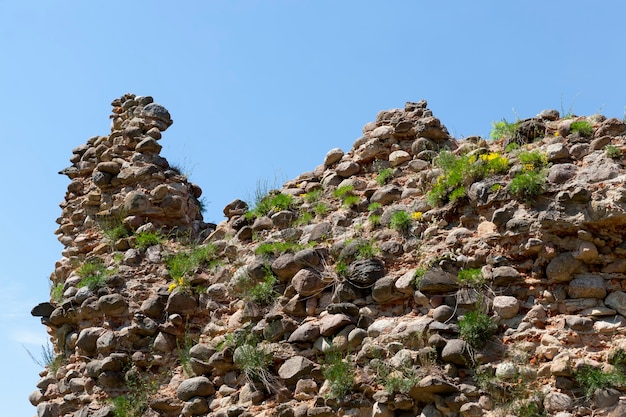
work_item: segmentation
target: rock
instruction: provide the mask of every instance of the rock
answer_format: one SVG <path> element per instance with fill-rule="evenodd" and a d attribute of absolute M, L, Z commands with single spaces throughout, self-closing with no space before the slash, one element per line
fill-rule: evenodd
<path fill-rule="evenodd" d="M 330 336 L 336 334 L 338 330 L 344 327 L 349 324 L 353 323 L 353 319 L 345 314 L 330 314 L 321 318 L 319 324 L 320 335 L 325 337 Z"/>
<path fill-rule="evenodd" d="M 168 298 L 165 309 L 170 315 L 175 313 L 183 315 L 189 315 L 195 312 L 198 306 L 197 297 L 193 294 L 191 294 L 190 290 L 178 287 L 173 290 Z"/>
<path fill-rule="evenodd" d="M 374 192 L 370 198 L 370 202 L 375 203 L 379 203 L 383 205 L 387 205 L 396 201 L 400 199 L 402 195 L 402 188 L 394 184 L 390 184 L 380 188 Z"/>
<path fill-rule="evenodd" d="M 438 267 L 433 267 L 426 272 L 419 281 L 418 286 L 419 291 L 425 294 L 439 294 L 456 290 L 458 287 L 457 276 L 444 271 Z"/>
<path fill-rule="evenodd" d="M 76 346 L 86 353 L 89 354 L 94 354 L 96 351 L 96 343 L 99 337 L 105 330 L 104 328 L 100 327 L 92 327 L 81 330 L 76 341 Z"/>
<path fill-rule="evenodd" d="M 289 386 L 295 386 L 298 380 L 308 376 L 314 367 L 314 363 L 308 359 L 302 356 L 294 356 L 285 361 L 278 370 L 279 377 Z"/>
<path fill-rule="evenodd" d="M 482 417 L 483 415 L 483 411 L 479 404 L 475 402 L 469 402 L 462 405 L 459 410 L 462 417 Z"/>
<path fill-rule="evenodd" d="M 272 262 L 271 267 L 273 273 L 278 277 L 281 282 L 285 282 L 292 279 L 296 274 L 297 272 L 301 270 L 302 266 L 300 263 L 296 262 L 294 255 L 290 253 L 286 253 L 281 255 Z"/>
<path fill-rule="evenodd" d="M 621 392 L 616 389 L 612 388 L 607 388 L 605 389 L 598 389 L 594 392 L 593 399 L 593 403 L 596 408 L 601 409 L 608 408 L 614 406 L 620 399 Z"/>
<path fill-rule="evenodd" d="M 587 263 L 592 261 L 598 258 L 599 254 L 598 249 L 594 243 L 586 241 L 582 241 L 577 250 L 571 254 L 576 259 L 580 260 Z"/>
<path fill-rule="evenodd" d="M 450 339 L 446 344 L 441 353 L 441 357 L 443 361 L 455 364 L 455 365 L 466 366 L 471 362 L 469 347 L 465 341 L 460 339 Z"/>
<path fill-rule="evenodd" d="M 339 148 L 334 148 L 330 150 L 329 150 L 325 156 L 324 162 L 324 166 L 328 167 L 329 166 L 341 160 L 341 159 L 344 155 L 344 152 Z"/>
<path fill-rule="evenodd" d="M 494 285 L 501 286 L 517 283 L 522 279 L 521 275 L 515 268 L 507 266 L 503 266 L 499 267 L 493 268 L 492 275 Z"/>
<path fill-rule="evenodd" d="M 393 417 L 395 416 L 395 412 L 389 408 L 390 407 L 386 404 L 375 402 L 372 408 L 372 412 L 371 417 Z"/>
<path fill-rule="evenodd" d="M 121 315 L 125 313 L 127 309 L 127 303 L 124 298 L 121 294 L 110 294 L 102 296 L 98 300 L 98 305 L 100 310 L 104 315 L 111 316 L 117 316 Z"/>
<path fill-rule="evenodd" d="M 547 179 L 551 182 L 555 184 L 562 184 L 575 177 L 577 170 L 576 165 L 569 163 L 562 163 L 558 164 L 555 164 L 550 167 L 548 172 Z"/>
<path fill-rule="evenodd" d="M 293 343 L 313 342 L 319 337 L 320 333 L 320 327 L 318 323 L 314 322 L 306 322 L 298 327 L 289 337 L 288 342 Z"/>
<path fill-rule="evenodd" d="M 493 300 L 493 310 L 503 319 L 508 319 L 512 318 L 516 316 L 519 310 L 519 301 L 517 298 L 510 296 L 496 296 Z"/>
<path fill-rule="evenodd" d="M 604 302 L 606 306 L 611 308 L 618 312 L 621 316 L 626 316 L 626 293 L 620 291 L 616 291 L 611 293 L 605 298 Z"/>
<path fill-rule="evenodd" d="M 158 128 L 162 131 L 165 131 L 173 122 L 169 113 L 166 108 L 156 103 L 150 103 L 143 108 L 141 112 L 141 116 L 145 119 L 151 124 Z"/>
<path fill-rule="evenodd" d="M 223 210 L 224 215 L 229 219 L 234 218 L 232 217 L 243 215 L 247 212 L 249 208 L 247 203 L 239 199 L 236 199 L 226 205 Z"/>
<path fill-rule="evenodd" d="M 373 258 L 369 259 L 358 260 L 350 264 L 348 271 L 348 279 L 353 283 L 360 287 L 365 287 L 373 285 L 376 281 L 384 276 L 386 272 L 385 269 L 384 262 L 377 258 Z"/>
<path fill-rule="evenodd" d="M 312 379 L 299 379 L 296 384 L 296 387 L 294 391 L 294 398 L 299 401 L 304 401 L 312 399 L 318 392 L 318 387 L 316 382 Z"/>
<path fill-rule="evenodd" d="M 449 320 L 454 314 L 454 309 L 451 307 L 447 305 L 441 305 L 432 310 L 433 318 L 435 320 L 441 322 L 445 322 Z"/>
<path fill-rule="evenodd" d="M 206 399 L 201 397 L 193 397 L 188 400 L 184 405 L 181 411 L 181 416 L 202 415 L 209 411 L 209 407 L 208 403 Z"/>
<path fill-rule="evenodd" d="M 593 328 L 593 324 L 594 324 L 593 320 L 587 317 L 583 317 L 576 315 L 570 315 L 566 317 L 566 323 L 572 330 L 577 331 L 591 331 Z"/>
<path fill-rule="evenodd" d="M 187 401 L 194 397 L 206 397 L 212 395 L 215 391 L 214 386 L 208 378 L 204 376 L 197 376 L 199 377 L 194 377 L 184 380 L 178 387 L 176 392 L 178 398 L 184 401 Z"/>
<path fill-rule="evenodd" d="M 358 173 L 360 170 L 360 165 L 354 162 L 350 161 L 347 161 L 339 163 L 335 169 L 337 174 L 343 178 L 347 178 Z"/>
<path fill-rule="evenodd" d="M 393 151 L 389 156 L 389 162 L 391 167 L 395 167 L 400 165 L 412 159 L 411 155 L 407 152 L 402 150 L 396 150 L 398 151 Z"/>
<path fill-rule="evenodd" d="M 554 413 L 564 411 L 570 411 L 573 407 L 574 404 L 572 399 L 567 395 L 563 393 L 553 391 L 553 392 L 548 393 L 544 399 L 544 406 L 545 410 L 549 413 Z"/>
<path fill-rule="evenodd" d="M 318 272 L 310 268 L 306 268 L 298 271 L 292 279 L 291 284 L 295 290 L 300 296 L 305 297 L 317 294 L 327 286 L 322 280 Z"/>
<path fill-rule="evenodd" d="M 401 299 L 405 298 L 409 298 L 410 295 L 401 293 L 395 290 L 395 281 L 393 277 L 389 276 L 384 276 L 376 281 L 372 289 L 372 297 L 375 302 L 382 304 Z"/>
<path fill-rule="evenodd" d="M 544 110 L 539 113 L 536 117 L 536 118 L 551 121 L 555 121 L 559 119 L 560 115 L 558 110 L 550 109 L 548 110 Z"/>
<path fill-rule="evenodd" d="M 546 268 L 546 274 L 549 279 L 555 282 L 568 282 L 573 279 L 573 275 L 580 270 L 582 263 L 580 260 L 575 259 L 571 252 L 566 252 L 558 255 L 551 261 Z"/>
<path fill-rule="evenodd" d="M 570 298 L 591 298 L 604 299 L 607 293 L 604 279 L 600 276 L 588 274 L 584 274 L 582 275 L 576 275 L 574 279 L 569 284 L 567 288 L 567 293 Z"/>
<path fill-rule="evenodd" d="M 50 317 L 50 316 L 55 309 L 55 306 L 48 302 L 42 302 L 44 303 L 40 303 L 36 306 L 31 309 L 31 315 L 35 317 Z"/>
<path fill-rule="evenodd" d="M 564 144 L 560 143 L 549 144 L 545 149 L 545 152 L 549 162 L 553 163 L 558 162 L 566 161 L 570 159 L 568 149 Z"/>

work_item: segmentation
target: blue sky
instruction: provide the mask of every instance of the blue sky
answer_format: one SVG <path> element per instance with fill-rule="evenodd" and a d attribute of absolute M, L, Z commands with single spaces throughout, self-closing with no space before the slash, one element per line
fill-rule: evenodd
<path fill-rule="evenodd" d="M 38 356 L 47 336 L 42 325 L 28 314 L 32 306 L 48 298 L 48 277 L 62 249 L 53 233 L 68 179 L 55 173 L 69 165 L 70 150 L 92 136 L 109 133 L 110 101 L 127 92 L 151 96 L 170 110 L 175 124 L 164 134 L 162 155 L 188 172 L 191 180 L 202 186 L 208 205 L 206 221 L 221 222 L 223 206 L 235 198 L 248 198 L 258 180 L 288 179 L 315 168 L 333 146 L 348 150 L 366 122 L 374 120 L 377 112 L 424 98 L 454 136 L 488 135 L 493 120 L 531 117 L 547 107 L 587 115 L 597 113 L 623 118 L 626 99 L 624 40 L 626 3 L 620 0 L 590 1 L 475 1 L 469 2 L 383 1 L 147 1 L 117 2 L 0 0 L 0 142 L 2 146 L 0 224 L 3 237 L 0 241 L 0 354 L 3 359 L 0 399 L 8 416 L 35 414 L 27 399 L 38 378 L 39 367 L 30 360 L 22 345 Z"/>

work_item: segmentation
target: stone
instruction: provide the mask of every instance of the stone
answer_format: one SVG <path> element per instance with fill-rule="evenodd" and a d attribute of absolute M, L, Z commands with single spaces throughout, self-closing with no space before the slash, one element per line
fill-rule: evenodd
<path fill-rule="evenodd" d="M 286 282 L 290 280 L 302 269 L 302 265 L 296 261 L 294 255 L 291 253 L 284 253 L 274 260 L 271 264 L 271 268 L 273 273 L 278 277 L 281 282 Z"/>
<path fill-rule="evenodd" d="M 314 367 L 314 363 L 308 359 L 302 356 L 293 356 L 285 361 L 278 370 L 279 377 L 289 386 L 295 386 L 298 381 L 299 380 L 309 375 Z"/>
<path fill-rule="evenodd" d="M 555 413 L 565 411 L 571 411 L 574 405 L 572 398 L 566 394 L 558 392 L 552 392 L 548 393 L 544 399 L 544 406 L 545 410 L 549 413 Z"/>
<path fill-rule="evenodd" d="M 384 276 L 386 272 L 385 269 L 384 262 L 377 258 L 373 258 L 367 259 L 358 260 L 350 264 L 348 271 L 348 280 L 360 287 L 365 287 L 373 285 L 376 281 Z"/>
<path fill-rule="evenodd" d="M 183 315 L 189 315 L 195 312 L 198 306 L 198 302 L 197 298 L 190 290 L 179 287 L 177 287 L 170 293 L 164 310 L 171 314 L 175 313 Z"/>
<path fill-rule="evenodd" d="M 514 268 L 509 266 L 501 266 L 492 269 L 492 277 L 494 285 L 498 286 L 502 286 L 516 283 L 520 281 L 522 277 L 520 273 Z"/>
<path fill-rule="evenodd" d="M 419 281 L 418 286 L 419 291 L 427 295 L 432 294 L 439 294 L 458 289 L 458 283 L 456 275 L 447 272 L 438 267 L 435 267 L 430 269 L 423 275 Z"/>
<path fill-rule="evenodd" d="M 568 282 L 572 280 L 575 273 L 579 272 L 582 265 L 581 261 L 574 258 L 571 252 L 566 252 L 558 255 L 553 259 L 550 262 L 546 268 L 546 274 L 549 279 L 555 282 Z"/>
<path fill-rule="evenodd" d="M 153 153 L 157 154 L 161 152 L 162 147 L 157 141 L 157 140 L 151 137 L 149 137 L 140 141 L 135 147 L 135 151 L 142 153 Z"/>
<path fill-rule="evenodd" d="M 223 210 L 224 215 L 229 219 L 234 217 L 244 215 L 248 211 L 249 207 L 246 202 L 239 199 L 235 199 L 226 205 Z"/>
<path fill-rule="evenodd" d="M 317 294 L 327 286 L 322 280 L 318 272 L 310 268 L 306 268 L 304 269 L 300 269 L 291 280 L 291 284 L 296 292 L 301 296 L 306 297 Z"/>
<path fill-rule="evenodd" d="M 336 173 L 343 178 L 348 178 L 356 174 L 360 171 L 360 165 L 354 162 L 350 161 L 345 161 L 337 165 L 335 169 Z"/>
<path fill-rule="evenodd" d="M 298 327 L 288 338 L 288 342 L 293 343 L 313 342 L 319 337 L 320 333 L 320 327 L 318 323 L 314 322 L 306 322 Z"/>
<path fill-rule="evenodd" d="M 392 126 L 384 125 L 386 126 L 380 126 L 376 128 L 371 132 L 370 131 L 370 135 L 372 138 L 385 139 L 389 139 L 393 137 L 394 129 Z"/>
<path fill-rule="evenodd" d="M 341 329 L 346 326 L 353 323 L 353 319 L 345 314 L 330 314 L 325 316 L 320 319 L 319 324 L 320 335 L 326 337 L 334 335 Z"/>
<path fill-rule="evenodd" d="M 407 152 L 402 150 L 396 150 L 398 151 L 393 151 L 389 156 L 389 162 L 391 167 L 395 167 L 400 165 L 412 159 L 411 155 Z"/>
<path fill-rule="evenodd" d="M 214 386 L 208 378 L 204 376 L 197 376 L 184 380 L 178 387 L 176 391 L 177 397 L 182 400 L 185 401 L 189 400 L 194 397 L 206 397 L 215 393 Z"/>
<path fill-rule="evenodd" d="M 395 289 L 395 281 L 393 277 L 389 276 L 384 276 L 375 282 L 372 288 L 372 297 L 375 302 L 382 304 L 409 297 L 409 295 L 398 292 Z"/>
<path fill-rule="evenodd" d="M 117 316 L 121 315 L 125 313 L 127 309 L 127 302 L 121 294 L 111 294 L 102 296 L 98 300 L 98 305 L 100 310 L 104 315 L 111 316 Z"/>
<path fill-rule="evenodd" d="M 493 300 L 493 310 L 503 319 L 509 319 L 515 317 L 519 311 L 520 306 L 519 301 L 517 298 L 510 296 L 496 296 Z"/>
<path fill-rule="evenodd" d="M 626 293 L 619 291 L 614 291 L 605 298 L 604 302 L 606 306 L 611 308 L 616 311 L 622 316 L 626 316 Z"/>
<path fill-rule="evenodd" d="M 101 327 L 89 327 L 81 330 L 76 341 L 76 346 L 86 353 L 89 354 L 94 354 L 96 351 L 96 343 L 101 334 L 106 330 Z"/>
<path fill-rule="evenodd" d="M 453 308 L 449 306 L 444 304 L 439 306 L 432 310 L 432 315 L 434 320 L 441 322 L 445 322 L 449 320 L 454 314 L 454 310 Z"/>
<path fill-rule="evenodd" d="M 569 153 L 567 148 L 564 144 L 560 143 L 555 143 L 547 146 L 546 145 L 545 152 L 549 162 L 554 163 L 556 162 L 569 160 Z"/>
<path fill-rule="evenodd" d="M 464 340 L 458 339 L 450 339 L 446 344 L 441 353 L 441 357 L 443 361 L 451 363 L 462 366 L 467 366 L 467 364 L 471 363 L 470 350 L 469 346 Z"/>
<path fill-rule="evenodd" d="M 375 203 L 379 203 L 383 205 L 387 205 L 394 202 L 399 200 L 402 195 L 402 188 L 394 184 L 390 184 L 380 188 L 375 191 L 370 198 L 370 202 Z"/>
<path fill-rule="evenodd" d="M 481 406 L 476 402 L 467 402 L 460 407 L 460 413 L 461 417 L 482 417 L 483 415 L 483 411 Z"/>
<path fill-rule="evenodd" d="M 562 163 L 558 164 L 555 164 L 550 167 L 548 171 L 547 180 L 555 184 L 562 184 L 575 177 L 577 170 L 576 165 L 569 163 Z"/>
<path fill-rule="evenodd" d="M 588 274 L 582 274 L 580 275 L 576 275 L 574 279 L 570 281 L 567 290 L 568 296 L 571 298 L 591 298 L 604 299 L 607 293 L 604 279 L 600 276 Z"/>
<path fill-rule="evenodd" d="M 575 259 L 580 260 L 587 263 L 592 261 L 598 258 L 599 254 L 598 250 L 595 244 L 591 242 L 587 241 L 582 241 L 579 246 L 577 250 L 572 253 L 572 255 Z"/>
<path fill-rule="evenodd" d="M 165 131 L 173 122 L 171 118 L 170 114 L 165 107 L 156 103 L 150 103 L 144 107 L 141 111 L 141 116 L 161 131 Z"/>
<path fill-rule="evenodd" d="M 48 302 L 42 302 L 44 303 L 40 303 L 36 306 L 31 309 L 31 315 L 35 317 L 50 317 L 52 313 L 55 309 L 55 306 Z"/>
<path fill-rule="evenodd" d="M 339 148 L 334 148 L 330 150 L 329 150 L 325 156 L 324 161 L 324 166 L 328 167 L 337 162 L 341 160 L 344 155 L 344 152 Z"/>

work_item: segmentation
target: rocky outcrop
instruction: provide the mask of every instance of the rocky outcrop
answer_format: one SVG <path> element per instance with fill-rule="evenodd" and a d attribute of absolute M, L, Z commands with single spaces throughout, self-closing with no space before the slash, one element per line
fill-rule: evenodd
<path fill-rule="evenodd" d="M 625 354 L 626 270 L 624 241 L 626 237 L 626 172 L 621 155 L 626 141 L 624 122 L 597 116 L 562 119 L 554 109 L 514 125 L 508 135 L 489 142 L 480 138 L 454 139 L 422 101 L 379 113 L 348 152 L 332 148 L 317 167 L 271 191 L 253 207 L 238 199 L 223 208 L 227 219 L 218 225 L 204 224 L 200 212 L 201 190 L 159 155 L 161 134 L 172 122 L 168 111 L 150 98 L 127 95 L 113 102 L 112 134 L 93 138 L 73 151 L 72 165 L 61 172 L 70 178 L 57 233 L 65 247 L 52 275 L 53 297 L 31 311 L 46 325 L 58 356 L 44 371 L 30 399 L 40 416 L 212 416 L 491 416 L 549 416 L 618 415 L 626 406 L 620 399 Z"/>

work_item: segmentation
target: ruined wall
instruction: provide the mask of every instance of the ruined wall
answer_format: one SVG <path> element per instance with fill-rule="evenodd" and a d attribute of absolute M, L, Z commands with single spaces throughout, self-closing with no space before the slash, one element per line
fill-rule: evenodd
<path fill-rule="evenodd" d="M 49 329 L 58 359 L 45 370 L 30 399 L 40 416 L 305 416 L 546 416 L 622 415 L 625 407 L 620 398 L 623 381 L 607 383 L 594 393 L 580 377 L 590 369 L 604 375 L 623 375 L 626 350 L 626 260 L 626 172 L 623 159 L 626 123 L 598 115 L 563 119 L 552 109 L 515 125 L 498 140 L 454 139 L 423 101 L 379 113 L 348 152 L 332 148 L 319 166 L 289 181 L 253 207 L 238 199 L 224 207 L 225 221 L 217 225 L 203 224 L 198 199 L 202 191 L 159 156 L 161 133 L 172 123 L 168 112 L 149 98 L 127 95 L 113 102 L 112 134 L 94 138 L 73 151 L 72 166 L 61 172 L 71 177 L 57 231 L 65 249 L 53 272 L 53 298 L 32 310 Z M 533 195 L 519 191 L 516 183 L 523 174 L 542 179 Z M 573 122 L 585 122 L 586 131 L 579 130 Z M 101 281 L 86 285 L 91 274 Z"/>

